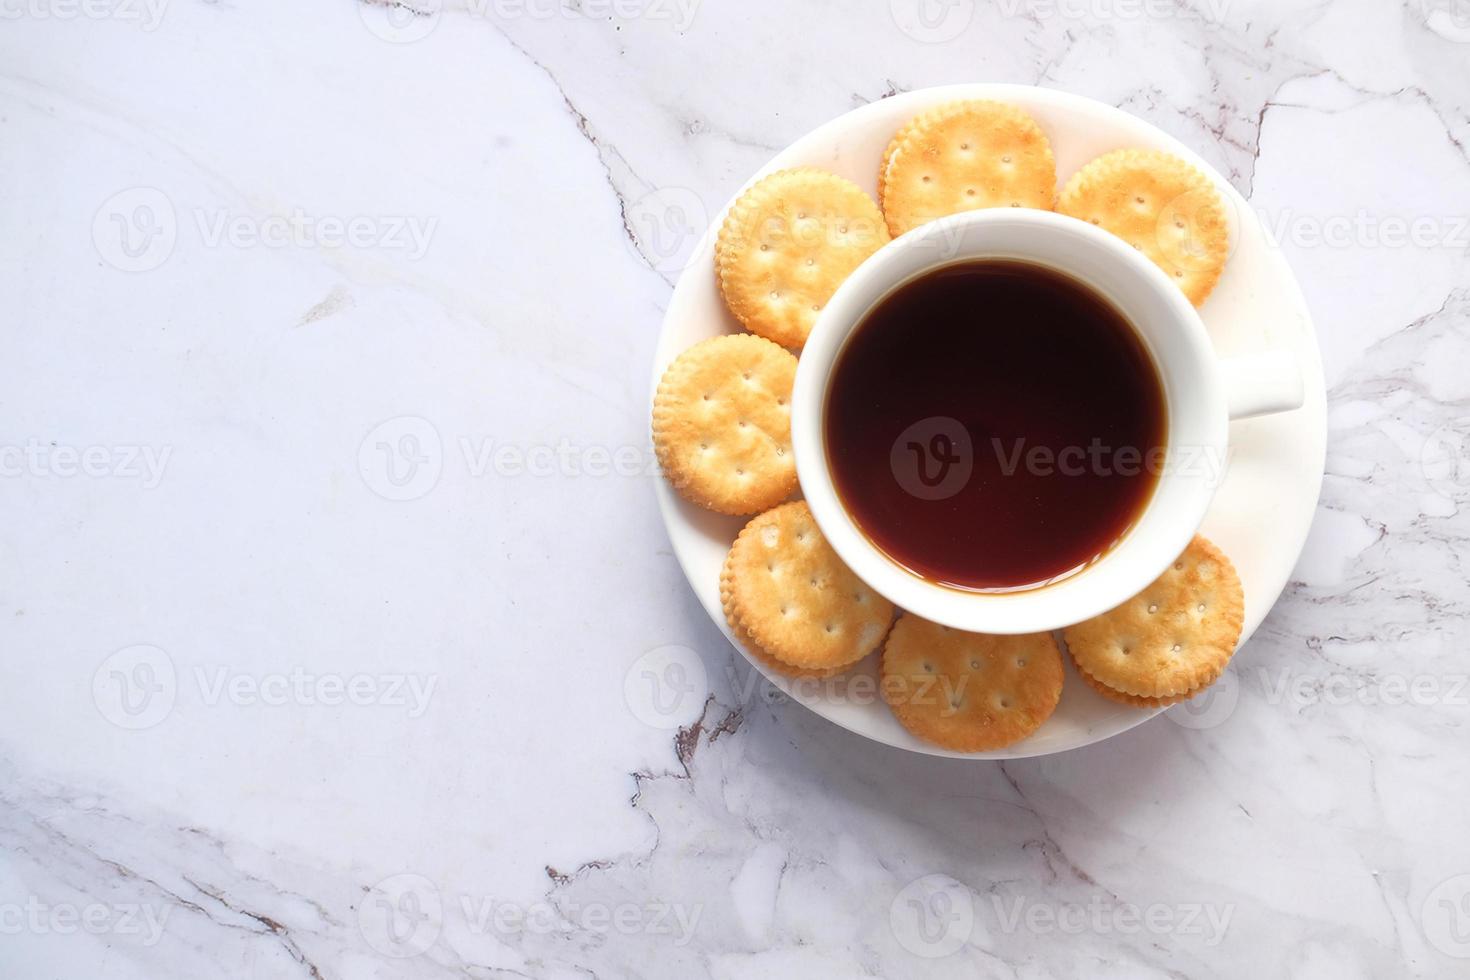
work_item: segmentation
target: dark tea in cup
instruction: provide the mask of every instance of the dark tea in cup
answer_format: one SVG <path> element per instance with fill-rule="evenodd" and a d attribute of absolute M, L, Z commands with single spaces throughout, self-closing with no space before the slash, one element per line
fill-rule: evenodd
<path fill-rule="evenodd" d="M 1125 536 L 1149 504 L 1162 466 L 1168 422 L 1160 373 L 1134 326 L 1107 299 L 1077 279 L 1036 263 L 1005 260 L 975 260 L 942 267 L 903 283 L 878 302 L 858 324 L 835 361 L 823 421 L 830 470 L 839 499 L 862 532 L 889 558 L 925 579 L 964 590 L 1005 591 L 1034 588 L 1065 578 L 1097 561 Z"/>

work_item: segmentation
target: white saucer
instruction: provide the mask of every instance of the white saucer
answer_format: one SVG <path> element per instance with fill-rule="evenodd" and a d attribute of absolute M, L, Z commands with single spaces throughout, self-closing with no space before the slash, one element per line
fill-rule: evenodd
<path fill-rule="evenodd" d="M 1201 530 L 1235 562 L 1245 591 L 1245 644 L 1283 590 L 1306 539 L 1316 505 L 1325 462 L 1325 390 L 1320 357 L 1310 316 L 1292 273 L 1244 199 L 1191 150 L 1153 126 L 1109 105 L 1057 91 L 1016 85 L 970 84 L 914 91 L 856 109 L 816 129 L 777 155 L 751 181 L 784 167 L 813 166 L 846 176 L 876 197 L 876 178 L 883 149 L 900 126 L 922 110 L 956 99 L 991 99 L 1020 105 L 1036 118 L 1051 140 L 1061 182 L 1100 153 L 1127 146 L 1157 147 L 1185 158 L 1214 178 L 1234 211 L 1234 252 L 1217 287 L 1200 312 L 1220 355 L 1286 348 L 1298 353 L 1307 389 L 1304 407 L 1292 413 L 1231 424 L 1229 470 Z M 976 759 L 1003 759 L 1045 755 L 1094 743 L 1125 731 L 1160 713 L 1117 705 L 1092 692 L 1071 670 L 1057 712 L 1029 739 L 994 753 L 961 754 L 923 743 L 903 729 L 868 685 L 795 684 L 749 657 L 731 636 L 736 648 L 776 685 L 829 721 L 882 743 L 927 754 Z M 722 612 L 718 582 L 723 559 L 745 519 L 718 516 L 686 502 L 661 479 L 656 486 L 661 509 L 675 552 L 692 588 L 716 624 L 730 637 Z M 692 255 L 673 293 L 656 351 L 653 385 L 676 355 L 703 338 L 741 330 L 722 302 L 714 274 L 714 234 L 724 217 L 723 210 Z M 1250 660 L 1249 648 L 1239 651 L 1235 663 Z M 876 656 L 859 668 L 872 673 Z"/>

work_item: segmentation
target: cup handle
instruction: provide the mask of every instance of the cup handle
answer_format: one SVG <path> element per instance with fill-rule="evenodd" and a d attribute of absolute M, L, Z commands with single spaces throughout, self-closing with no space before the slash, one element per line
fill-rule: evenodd
<path fill-rule="evenodd" d="M 1228 416 L 1232 421 L 1294 410 L 1303 406 L 1305 394 L 1300 364 L 1292 353 L 1285 351 L 1272 351 L 1267 353 L 1226 358 L 1219 363 L 1220 374 L 1226 394 Z"/>

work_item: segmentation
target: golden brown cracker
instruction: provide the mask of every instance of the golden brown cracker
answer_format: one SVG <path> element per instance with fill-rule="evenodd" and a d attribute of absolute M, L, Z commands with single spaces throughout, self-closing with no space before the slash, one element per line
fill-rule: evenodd
<path fill-rule="evenodd" d="M 881 211 L 883 209 L 883 201 L 885 196 L 887 176 L 893 157 L 895 149 L 900 142 L 895 138 L 890 141 L 885 148 L 880 164 L 877 182 L 878 203 Z M 888 227 L 891 235 L 893 231 L 892 226 L 888 222 L 887 216 L 885 212 L 885 223 Z"/>
<path fill-rule="evenodd" d="M 1073 662 L 1081 679 L 1094 691 L 1107 699 L 1133 707 L 1145 709 L 1164 707 L 1190 699 L 1197 694 L 1198 690 L 1163 698 L 1146 698 L 1128 694 L 1111 688 L 1094 678 L 1077 664 Z"/>
<path fill-rule="evenodd" d="M 724 514 L 743 515 L 763 511 L 788 497 L 797 485 L 790 430 L 790 400 L 797 362 L 795 356 L 776 344 L 752 334 L 713 337 L 693 346 L 678 357 L 665 372 L 655 395 L 652 422 L 653 445 L 661 468 L 679 492 L 693 502 Z"/>
<path fill-rule="evenodd" d="M 1107 613 L 1064 630 L 1064 639 L 1081 672 L 1114 691 L 1146 699 L 1190 696 L 1220 677 L 1234 652 L 1243 627 L 1244 600 L 1239 578 L 1230 560 L 1211 543 L 1197 535 L 1183 554 L 1157 579 L 1136 596 Z"/>
<path fill-rule="evenodd" d="M 823 678 L 837 675 L 850 668 L 852 663 L 820 669 L 800 668 L 785 663 L 762 648 L 737 620 L 733 611 L 730 565 L 729 555 L 722 569 L 720 584 L 723 611 L 727 622 L 740 645 L 761 663 L 786 676 L 796 678 Z"/>
<path fill-rule="evenodd" d="M 1061 654 L 1051 633 L 1000 636 L 960 631 L 905 613 L 894 627 L 884 647 L 881 666 L 883 696 L 902 725 L 918 737 L 956 751 L 985 751 L 1010 745 L 1031 735 L 1051 716 L 1060 698 L 1064 676 Z"/>
<path fill-rule="evenodd" d="M 804 500 L 781 505 L 752 519 L 737 538 L 727 559 L 722 584 L 728 618 L 737 632 L 743 631 L 763 652 L 790 667 L 809 672 L 829 671 L 853 665 L 879 646 L 891 625 L 895 607 L 854 575 L 825 540 Z"/>
<path fill-rule="evenodd" d="M 823 307 L 851 272 L 890 238 L 875 202 L 853 182 L 811 167 L 774 172 L 749 188 L 729 210 L 716 243 L 716 266 L 720 291 L 733 315 L 749 330 L 793 350 L 802 347 Z"/>
<path fill-rule="evenodd" d="M 1223 199 L 1210 179 L 1186 161 L 1158 150 L 1124 149 L 1108 153 L 1087 164 L 1066 183 L 1058 202 L 1057 211 L 1102 227 L 1140 250 L 1175 282 L 1195 306 L 1201 305 L 1217 284 L 1229 254 L 1229 227 Z"/>
<path fill-rule="evenodd" d="M 946 104 L 917 116 L 895 135 L 884 154 L 878 181 L 881 206 L 891 234 L 895 237 L 934 219 L 972 209 L 1010 206 L 1051 210 L 1055 203 L 1057 178 L 1054 158 L 1047 136 L 1034 119 L 1018 107 L 998 102 L 974 100 Z"/>

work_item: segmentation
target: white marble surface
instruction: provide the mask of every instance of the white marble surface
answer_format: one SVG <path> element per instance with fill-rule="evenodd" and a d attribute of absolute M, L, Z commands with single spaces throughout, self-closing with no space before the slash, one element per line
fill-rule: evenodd
<path fill-rule="evenodd" d="M 0 269 L 5 354 L 0 369 L 0 784 L 0 976 L 23 978 L 854 977 L 1381 978 L 1470 976 L 1465 543 L 1470 540 L 1470 153 L 1470 8 L 1462 1 L 1047 0 L 883 2 L 455 0 L 408 17 L 384 0 L 3 0 L 0 4 Z M 963 79 L 1041 83 L 1119 104 L 1187 141 L 1231 177 L 1278 233 L 1319 322 L 1332 404 L 1328 469 L 1318 519 L 1293 583 L 1208 710 L 1172 714 L 1085 751 L 1005 765 L 952 764 L 879 749 L 762 693 L 702 614 L 668 551 L 643 459 L 650 352 L 686 236 L 775 150 L 832 115 L 893 92 Z M 650 701 L 643 671 L 671 644 L 698 654 L 680 699 Z"/>

